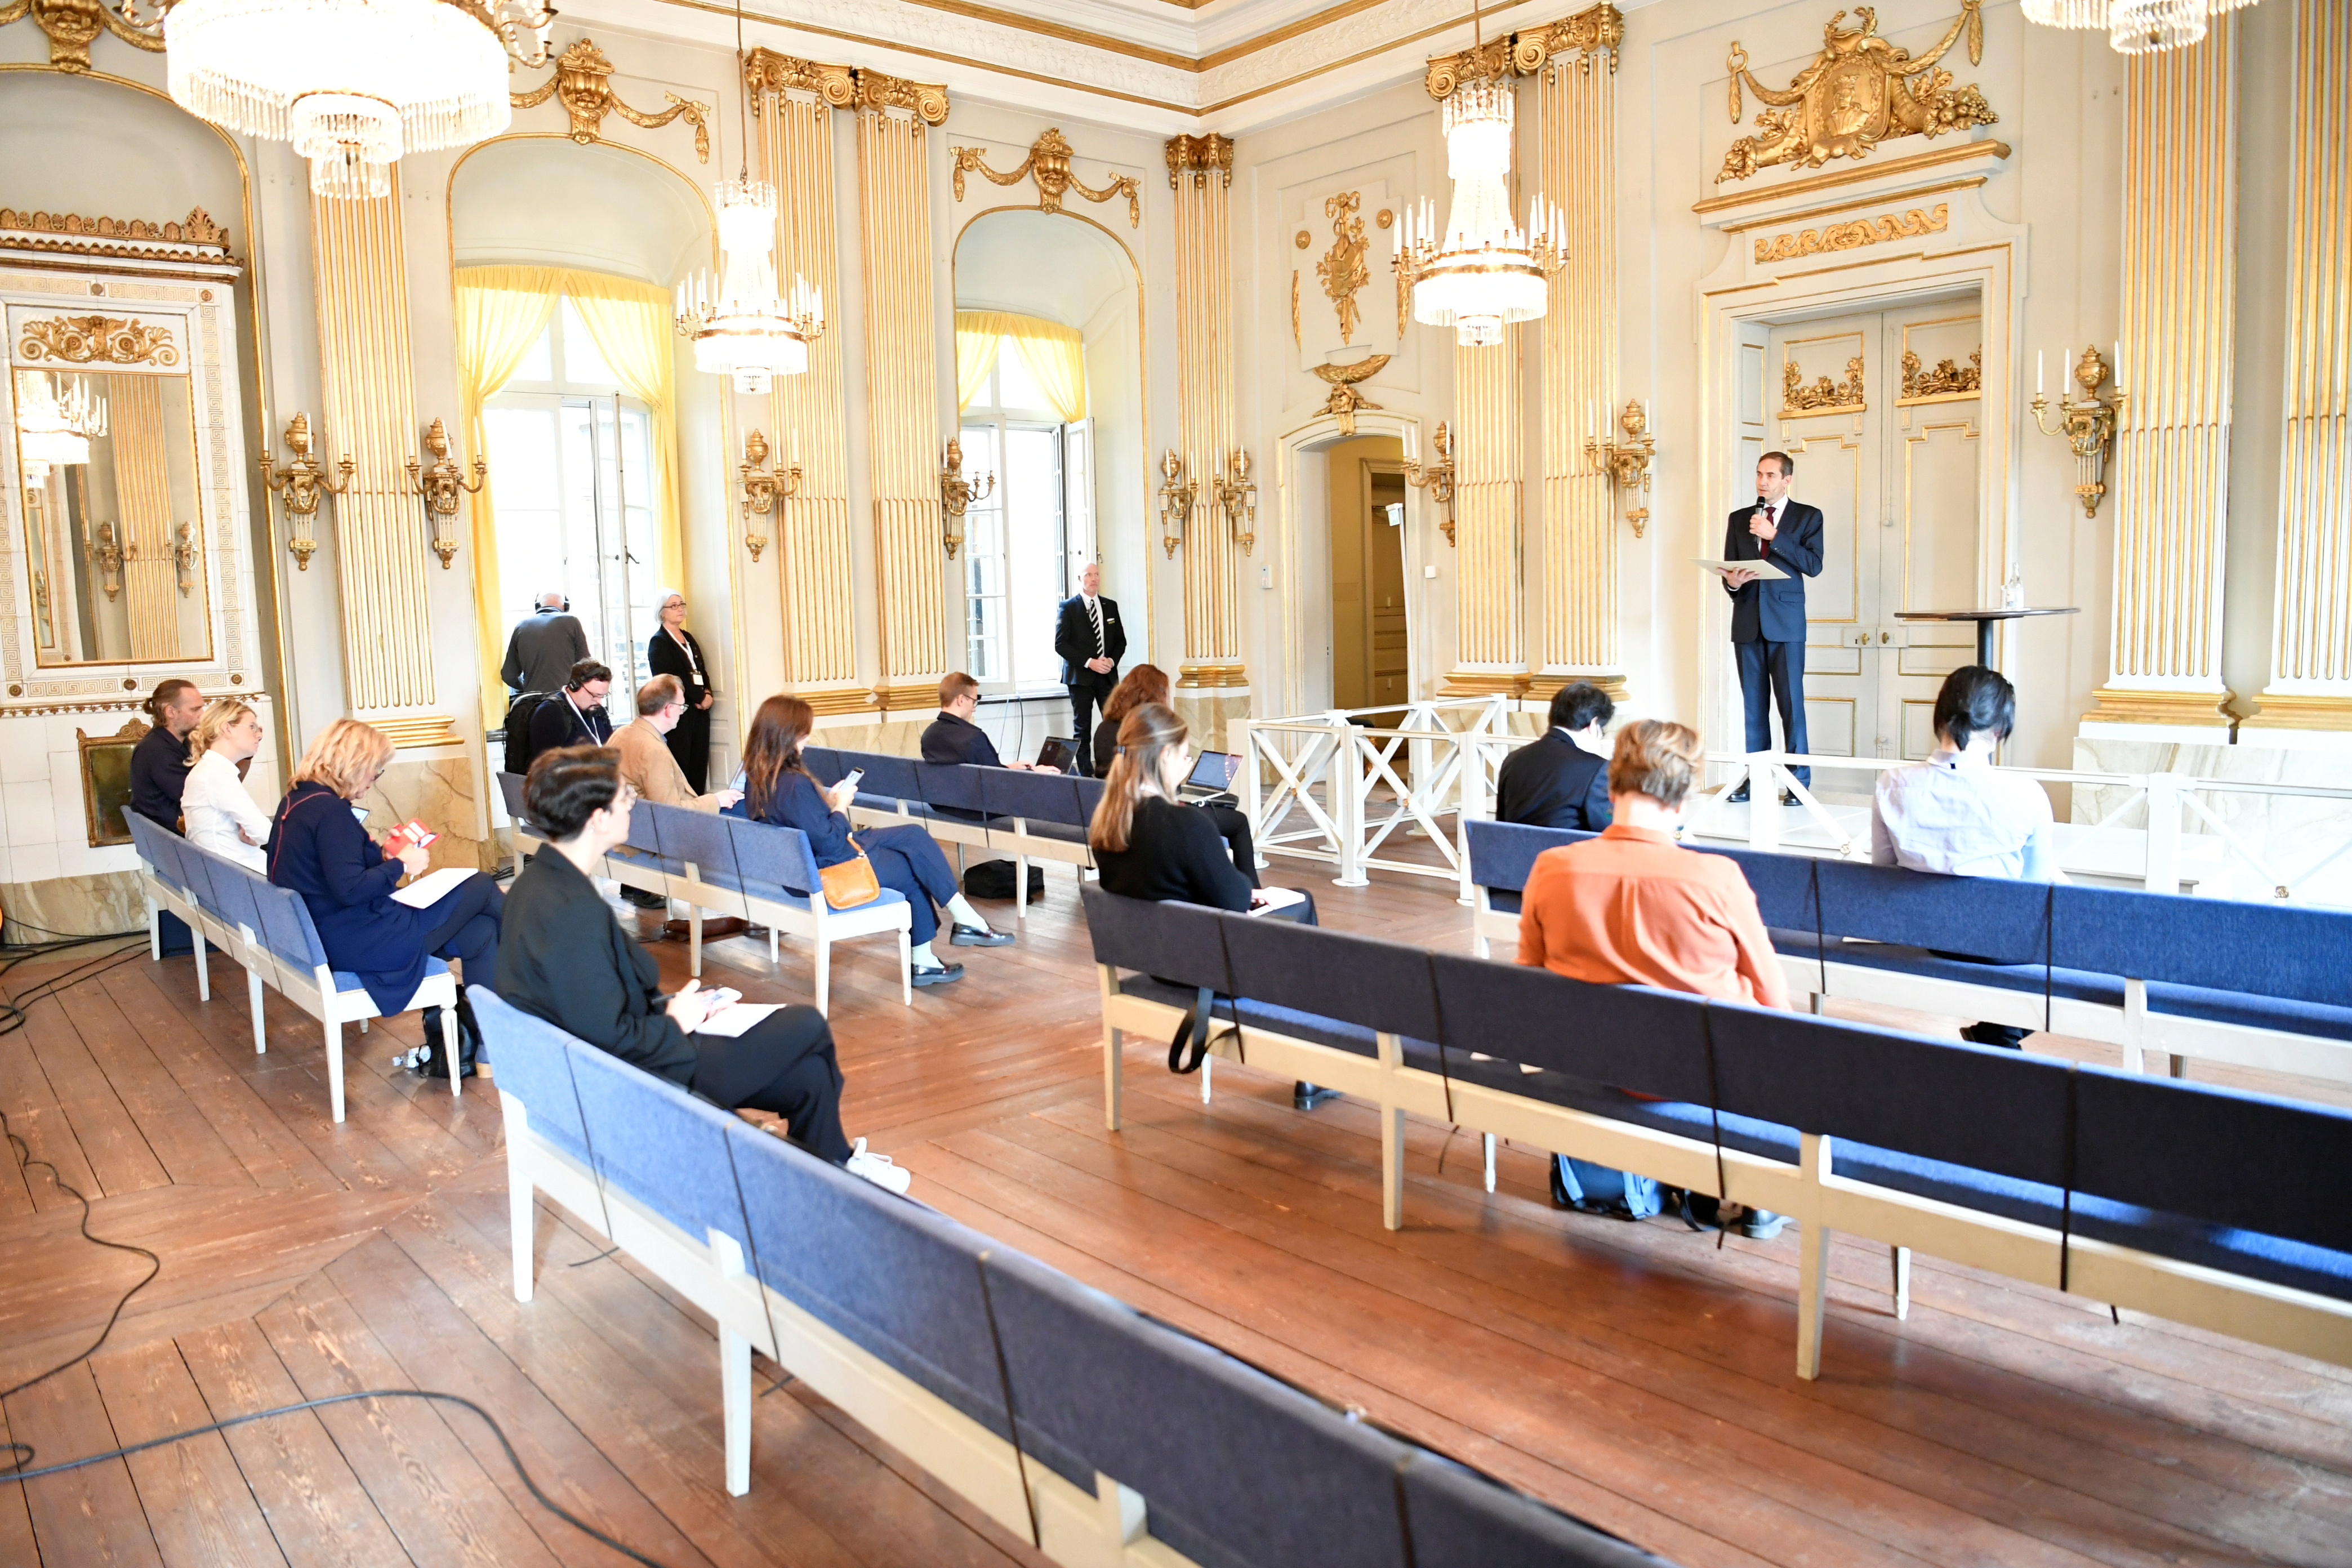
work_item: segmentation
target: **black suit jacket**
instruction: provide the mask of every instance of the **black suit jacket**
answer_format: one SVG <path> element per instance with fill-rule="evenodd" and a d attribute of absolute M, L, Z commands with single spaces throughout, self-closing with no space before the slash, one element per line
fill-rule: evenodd
<path fill-rule="evenodd" d="M 1098 597 L 1103 617 L 1103 648 L 1097 653 L 1092 625 L 1082 595 L 1074 595 L 1061 605 L 1054 648 L 1063 662 L 1064 685 L 1094 687 L 1106 691 L 1118 685 L 1118 668 L 1128 643 L 1116 603 L 1107 597 Z M 1101 656 L 1111 659 L 1114 668 L 1104 675 L 1087 668 L 1086 660 Z"/>
<path fill-rule="evenodd" d="M 583 714 L 572 706 L 577 695 L 560 689 L 540 705 L 532 715 L 530 735 L 533 757 L 549 750 L 577 745 L 609 745 L 613 728 L 607 707 L 591 708 Z"/>
<path fill-rule="evenodd" d="M 644 948 L 623 931 L 588 878 L 555 849 L 546 848 L 533 856 L 507 895 L 499 938 L 497 990 L 504 1001 L 647 1071 L 686 1087 L 692 1079 L 698 1051 L 690 1038 L 663 1010 L 657 966 Z"/>
<path fill-rule="evenodd" d="M 1774 538 L 1767 546 L 1749 532 L 1749 521 L 1756 509 L 1750 503 L 1729 514 L 1724 560 L 1765 560 L 1790 575 L 1781 579 L 1755 582 L 1736 590 L 1724 584 L 1733 601 L 1731 640 L 1738 643 L 1759 640 L 1803 643 L 1807 635 L 1804 577 L 1819 575 L 1822 568 L 1823 516 L 1819 509 L 1800 501 L 1784 500 Z"/>
<path fill-rule="evenodd" d="M 1116 852 L 1097 848 L 1095 855 L 1103 890 L 1121 896 L 1144 900 L 1185 901 L 1236 912 L 1248 911 L 1252 885 L 1236 866 L 1232 852 L 1208 812 L 1148 795 L 1137 801 L 1127 849 Z"/>
<path fill-rule="evenodd" d="M 944 764 L 961 763 L 996 767 L 1003 766 L 988 733 L 971 721 L 942 710 L 923 732 L 920 741 L 920 757 L 927 763 Z"/>
<path fill-rule="evenodd" d="M 1496 816 L 1499 821 L 1554 828 L 1598 831 L 1610 826 L 1613 815 L 1609 795 L 1606 759 L 1584 750 L 1556 727 L 1534 742 L 1510 753 L 1498 772 Z"/>
<path fill-rule="evenodd" d="M 687 707 L 691 711 L 699 709 L 703 697 L 711 693 L 707 661 L 693 634 L 681 628 L 681 634 L 692 649 L 692 657 L 664 629 L 657 629 L 647 640 L 647 666 L 651 676 L 673 675 L 684 684 Z"/>
<path fill-rule="evenodd" d="M 130 770 L 131 808 L 175 834 L 182 816 L 181 798 L 191 766 L 186 738 L 175 738 L 159 722 L 133 746 Z"/>

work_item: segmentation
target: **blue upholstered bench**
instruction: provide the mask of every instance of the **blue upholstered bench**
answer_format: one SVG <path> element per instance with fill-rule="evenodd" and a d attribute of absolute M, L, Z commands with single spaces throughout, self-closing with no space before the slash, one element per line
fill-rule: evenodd
<path fill-rule="evenodd" d="M 741 1496 L 751 1485 L 751 1350 L 756 1348 L 1053 1560 L 1330 1568 L 1414 1563 L 1441 1568 L 1631 1568 L 1657 1560 L 1411 1444 L 1391 1437 L 919 1205 L 896 1197 L 513 1009 L 478 986 L 471 994 L 496 1058 L 506 1126 L 516 1296 L 532 1297 L 536 1193 L 543 1191 L 709 1314 L 719 1326 L 729 1492 Z"/>

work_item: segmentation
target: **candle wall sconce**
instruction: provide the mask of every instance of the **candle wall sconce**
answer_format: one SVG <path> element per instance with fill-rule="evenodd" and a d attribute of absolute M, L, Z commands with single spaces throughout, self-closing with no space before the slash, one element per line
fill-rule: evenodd
<path fill-rule="evenodd" d="M 1163 531 L 1163 544 L 1168 558 L 1171 560 L 1182 540 L 1192 511 L 1199 498 L 1199 484 L 1195 481 L 1183 481 L 1185 460 L 1171 449 L 1165 453 L 1160 466 L 1164 481 L 1159 491 L 1160 521 Z"/>
<path fill-rule="evenodd" d="M 1654 456 L 1654 437 L 1647 433 L 1646 412 L 1638 400 L 1629 400 L 1617 421 L 1627 438 L 1623 444 L 1588 437 L 1585 449 L 1588 459 L 1606 468 L 1615 492 L 1634 491 L 1638 504 L 1629 507 L 1625 515 L 1638 539 L 1643 537 L 1650 514 L 1648 504 L 1651 464 Z"/>
<path fill-rule="evenodd" d="M 281 469 L 267 453 L 258 458 L 267 490 L 280 495 L 289 531 L 288 548 L 297 560 L 299 570 L 305 571 L 318 546 L 314 524 L 321 496 L 347 493 L 355 465 L 347 455 L 337 464 L 341 483 L 329 479 L 327 469 L 312 456 L 312 438 L 307 414 L 297 412 L 285 431 L 284 441 L 295 455 L 294 461 Z"/>
<path fill-rule="evenodd" d="M 471 479 L 451 457 L 451 445 L 444 421 L 436 416 L 425 430 L 424 444 L 435 461 L 427 468 L 412 456 L 404 463 L 412 489 L 424 499 L 431 531 L 429 545 L 445 570 L 449 569 L 457 547 L 454 521 L 460 503 L 460 493 L 479 493 L 487 475 L 487 461 L 478 455 L 470 465 Z"/>
<path fill-rule="evenodd" d="M 1225 513 L 1234 539 L 1247 555 L 1254 553 L 1255 509 L 1257 488 L 1251 477 L 1251 460 L 1245 450 L 1236 447 L 1227 457 L 1224 473 L 1213 481 L 1213 503 Z"/>
<path fill-rule="evenodd" d="M 793 499 L 799 489 L 803 471 L 797 461 L 778 464 L 772 472 L 766 468 L 772 448 L 761 431 L 754 429 L 746 436 L 744 463 L 739 467 L 744 494 L 742 503 L 745 523 L 744 544 L 755 564 L 770 541 L 765 534 L 752 531 L 752 517 L 766 519 L 773 514 L 778 500 Z"/>
<path fill-rule="evenodd" d="M 976 483 L 962 474 L 962 452 L 959 438 L 950 437 L 946 449 L 946 459 L 940 475 L 942 505 L 943 542 L 949 558 L 954 559 L 964 540 L 963 517 L 972 502 L 986 499 L 992 491 L 996 478 L 992 472 Z"/>
<path fill-rule="evenodd" d="M 1442 421 L 1434 432 L 1432 444 L 1439 457 L 1436 462 L 1424 464 L 1416 459 L 1406 460 L 1403 472 L 1408 482 L 1427 490 L 1431 500 L 1445 509 L 1440 525 L 1450 547 L 1455 544 L 1455 523 L 1452 510 L 1454 493 L 1455 469 L 1452 450 L 1453 442 L 1448 426 Z"/>
<path fill-rule="evenodd" d="M 2064 435 L 2076 459 L 2078 481 L 2074 490 L 2087 519 L 2093 519 L 2105 493 L 2105 470 L 2112 452 L 2121 409 L 2126 395 L 2119 388 L 2105 398 L 2098 392 L 2111 371 L 2094 345 L 2086 345 L 2072 373 L 2083 394 L 2079 399 L 2060 401 L 2060 421 L 2054 428 L 2045 417 L 2049 401 L 2039 390 L 2029 404 L 2038 426 L 2045 435 Z"/>

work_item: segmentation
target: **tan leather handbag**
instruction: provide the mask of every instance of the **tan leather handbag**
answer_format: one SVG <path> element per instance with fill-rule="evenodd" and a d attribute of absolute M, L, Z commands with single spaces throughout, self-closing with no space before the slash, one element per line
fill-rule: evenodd
<path fill-rule="evenodd" d="M 852 835 L 848 842 L 856 852 L 854 858 L 831 866 L 820 868 L 819 873 L 823 892 L 829 906 L 835 910 L 852 909 L 874 902 L 879 899 L 881 889 L 870 860 Z"/>

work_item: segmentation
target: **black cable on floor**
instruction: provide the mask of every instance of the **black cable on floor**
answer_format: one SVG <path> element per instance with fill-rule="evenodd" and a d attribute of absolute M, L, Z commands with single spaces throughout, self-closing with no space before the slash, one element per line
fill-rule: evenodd
<path fill-rule="evenodd" d="M 260 1420 L 361 1400 L 407 1398 L 457 1405 L 478 1415 L 490 1429 L 520 1481 L 540 1504 L 580 1531 L 646 1568 L 667 1567 L 589 1524 L 553 1500 L 535 1482 L 498 1421 L 478 1404 L 457 1394 L 422 1389 L 377 1389 L 331 1395 L 241 1415 L 104 1452 L 34 1468 L 35 1447 L 11 1439 L 3 1444 L 10 1461 L 0 1467 L 0 1482 L 26 1483 Z M 89 1231 L 89 1202 L 49 1161 L 35 1157 L 0 1109 L 0 1131 L 26 1175 L 36 1164 L 47 1170 L 52 1184 L 80 1204 L 79 1234 L 95 1245 L 143 1257 L 151 1263 L 147 1273 L 120 1297 L 98 1337 L 77 1355 L 0 1392 L 0 1403 L 88 1360 L 104 1346 L 131 1298 L 161 1273 L 161 1258 L 148 1248 L 96 1237 Z M 102 955 L 16 996 L 0 993 L 0 1037 L 24 1027 L 26 1006 L 139 956 L 142 948 Z M 78 946 L 111 938 L 86 936 L 51 946 Z M 0 974 L 23 959 L 0 956 Z"/>

